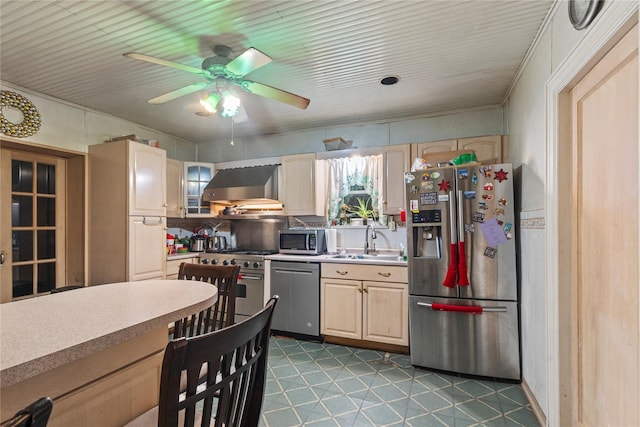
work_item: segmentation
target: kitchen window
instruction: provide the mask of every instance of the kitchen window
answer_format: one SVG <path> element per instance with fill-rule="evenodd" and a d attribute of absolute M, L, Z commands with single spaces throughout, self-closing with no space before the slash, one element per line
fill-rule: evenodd
<path fill-rule="evenodd" d="M 378 214 L 382 211 L 382 199 L 381 195 L 382 187 L 383 155 L 371 155 L 370 156 L 339 158 L 325 160 L 328 173 L 328 188 L 327 192 L 328 200 L 327 217 L 329 221 L 336 219 L 339 220 L 343 211 L 342 206 L 347 205 L 353 208 L 357 207 L 360 199 L 364 204 Z"/>

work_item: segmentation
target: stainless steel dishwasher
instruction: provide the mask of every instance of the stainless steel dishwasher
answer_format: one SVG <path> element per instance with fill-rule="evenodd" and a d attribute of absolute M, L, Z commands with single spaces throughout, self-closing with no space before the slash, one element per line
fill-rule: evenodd
<path fill-rule="evenodd" d="M 320 267 L 319 263 L 294 262 L 272 261 L 270 271 L 271 295 L 279 295 L 279 301 L 274 312 L 272 320 L 272 330 L 277 333 L 304 338 L 318 339 L 320 334 Z"/>

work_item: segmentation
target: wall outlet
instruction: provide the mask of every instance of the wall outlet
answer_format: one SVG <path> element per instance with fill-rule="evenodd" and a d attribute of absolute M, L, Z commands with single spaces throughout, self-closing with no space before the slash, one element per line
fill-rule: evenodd
<path fill-rule="evenodd" d="M 396 222 L 392 220 L 388 222 L 388 229 L 392 231 L 396 231 Z"/>

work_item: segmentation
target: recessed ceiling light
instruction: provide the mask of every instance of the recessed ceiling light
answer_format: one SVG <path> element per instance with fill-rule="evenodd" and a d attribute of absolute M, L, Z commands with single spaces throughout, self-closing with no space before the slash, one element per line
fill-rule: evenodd
<path fill-rule="evenodd" d="M 399 82 L 400 78 L 397 76 L 389 76 L 382 78 L 380 82 L 383 85 L 393 85 Z"/>

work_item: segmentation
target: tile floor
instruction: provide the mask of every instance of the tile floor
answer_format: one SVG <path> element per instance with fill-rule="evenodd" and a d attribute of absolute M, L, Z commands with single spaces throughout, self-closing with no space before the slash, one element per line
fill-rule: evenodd
<path fill-rule="evenodd" d="M 276 337 L 272 337 L 269 357 L 269 368 L 260 427 L 318 426 L 539 426 L 520 384 L 505 383 L 458 377 L 412 367 L 408 355 L 392 354 L 385 360 L 383 352 Z"/>

